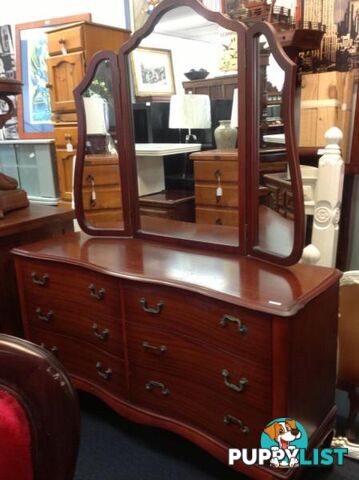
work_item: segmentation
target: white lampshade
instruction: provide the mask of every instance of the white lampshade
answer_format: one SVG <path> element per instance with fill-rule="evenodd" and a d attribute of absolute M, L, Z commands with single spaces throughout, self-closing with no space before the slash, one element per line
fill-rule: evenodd
<path fill-rule="evenodd" d="M 180 129 L 202 129 L 211 128 L 211 123 L 210 100 L 208 95 L 188 94 L 171 95 L 169 121 L 169 128 Z"/>
<path fill-rule="evenodd" d="M 232 112 L 231 115 L 231 127 L 234 128 L 238 127 L 238 88 L 235 88 L 233 94 Z"/>
<path fill-rule="evenodd" d="M 93 96 L 91 97 L 83 97 L 85 110 L 86 120 L 86 133 L 92 135 L 106 134 L 108 130 L 107 125 L 106 102 L 100 97 Z"/>

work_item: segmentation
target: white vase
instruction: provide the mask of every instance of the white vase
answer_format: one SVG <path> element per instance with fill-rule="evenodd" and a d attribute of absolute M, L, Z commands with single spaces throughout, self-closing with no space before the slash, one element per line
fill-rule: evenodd
<path fill-rule="evenodd" d="M 219 120 L 219 126 L 215 129 L 214 134 L 217 149 L 230 149 L 235 148 L 237 139 L 237 128 L 231 126 L 231 120 Z"/>

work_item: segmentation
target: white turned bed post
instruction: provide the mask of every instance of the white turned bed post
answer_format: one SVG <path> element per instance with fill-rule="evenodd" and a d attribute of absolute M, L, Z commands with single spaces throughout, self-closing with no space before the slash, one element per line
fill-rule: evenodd
<path fill-rule="evenodd" d="M 309 263 L 331 267 L 335 267 L 339 230 L 339 225 L 344 176 L 344 163 L 342 158 L 339 144 L 344 136 L 338 127 L 332 127 L 325 133 L 326 147 L 318 152 L 323 154 L 319 161 L 317 182 L 315 188 L 315 203 L 311 244 L 304 249 L 302 259 L 303 263 Z"/>

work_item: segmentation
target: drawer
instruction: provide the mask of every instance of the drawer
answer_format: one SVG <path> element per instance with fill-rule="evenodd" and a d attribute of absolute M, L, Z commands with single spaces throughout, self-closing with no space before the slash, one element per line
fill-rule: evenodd
<path fill-rule="evenodd" d="M 125 366 L 123 361 L 119 358 L 96 348 L 84 342 L 80 342 L 68 337 L 53 333 L 40 329 L 33 328 L 30 333 L 31 337 L 30 340 L 38 344 L 42 344 L 58 358 L 72 376 L 78 377 L 114 395 L 123 395 L 127 393 Z"/>
<path fill-rule="evenodd" d="M 27 302 L 40 302 L 48 298 L 59 302 L 63 302 L 65 309 L 67 303 L 71 302 L 76 304 L 78 308 L 88 308 L 88 311 L 93 311 L 94 318 L 104 315 L 121 318 L 119 283 L 118 279 L 82 268 L 48 262 L 29 260 L 23 260 L 20 262 L 24 289 Z"/>
<path fill-rule="evenodd" d="M 137 282 L 124 282 L 125 315 L 127 323 L 135 322 L 143 326 L 149 326 L 172 333 L 178 333 L 195 338 L 201 338 L 204 343 L 244 357 L 265 363 L 271 361 L 271 317 L 266 314 L 239 307 L 191 292 L 168 287 L 159 287 Z M 154 313 L 143 311 L 148 307 L 156 309 L 160 313 Z M 162 304 L 163 308 L 157 308 L 158 304 Z"/>
<path fill-rule="evenodd" d="M 48 34 L 48 50 L 50 56 L 55 55 L 59 55 L 63 53 L 63 48 L 65 48 L 68 52 L 72 52 L 84 49 L 82 25 L 71 28 L 67 28 L 66 30 L 55 31 Z"/>
<path fill-rule="evenodd" d="M 133 403 L 157 413 L 162 416 L 181 421 L 195 428 L 199 428 L 231 447 L 258 448 L 262 431 L 270 420 L 271 416 L 247 407 L 243 408 L 240 404 L 220 395 L 213 388 L 206 388 L 197 384 L 190 379 L 184 380 L 165 373 L 160 373 L 150 369 L 133 368 L 130 372 L 130 398 Z"/>
<path fill-rule="evenodd" d="M 221 183 L 222 191 L 222 196 L 217 197 L 217 184 L 195 184 L 195 193 L 196 205 L 206 205 L 228 207 L 233 207 L 238 208 L 239 201 L 238 196 L 239 195 L 238 186 Z"/>
<path fill-rule="evenodd" d="M 86 211 L 85 214 L 86 222 L 89 226 L 99 228 L 104 228 L 108 229 L 110 228 L 119 229 L 123 229 L 124 225 L 123 218 L 123 213 L 121 209 L 115 210 L 100 210 Z"/>
<path fill-rule="evenodd" d="M 75 113 L 68 113 L 56 112 L 52 112 L 52 123 L 53 121 L 56 126 L 56 123 L 73 122 L 77 122 L 77 114 Z"/>
<path fill-rule="evenodd" d="M 27 300 L 26 305 L 26 318 L 32 327 L 42 328 L 48 331 L 53 331 L 83 340 L 114 354 L 123 356 L 124 346 L 123 346 L 122 323 L 120 316 L 112 317 L 103 313 L 92 305 L 83 302 L 80 308 L 77 302 L 69 300 L 65 302 L 60 298 L 55 295 L 45 295 L 40 298 L 36 296 Z"/>
<path fill-rule="evenodd" d="M 215 207 L 211 208 L 201 207 L 196 207 L 196 223 L 212 225 L 238 226 L 238 219 L 239 217 L 237 209 L 233 209 L 222 207 Z"/>
<path fill-rule="evenodd" d="M 109 186 L 111 187 L 101 186 L 97 187 L 95 183 L 96 199 L 94 203 L 91 199 L 91 187 L 85 187 L 82 192 L 84 209 L 87 210 L 116 209 L 121 208 L 121 191 L 119 186 Z"/>
<path fill-rule="evenodd" d="M 245 359 L 212 347 L 205 345 L 194 339 L 165 332 L 160 330 L 129 323 L 127 327 L 128 351 L 130 365 L 145 366 L 159 372 L 163 372 L 186 380 L 190 380 L 198 385 L 213 390 L 223 397 L 231 398 L 234 403 L 239 402 L 248 407 L 257 409 L 270 414 L 271 408 L 271 365 L 265 364 L 253 363 L 251 357 Z"/>
<path fill-rule="evenodd" d="M 89 187 L 88 177 L 92 177 L 94 181 L 95 189 L 97 185 L 120 185 L 119 164 L 117 159 L 115 164 L 109 165 L 85 165 L 83 175 L 83 186 Z"/>
<path fill-rule="evenodd" d="M 70 124 L 66 125 L 62 124 L 55 124 L 54 127 L 55 143 L 57 148 L 65 148 L 68 143 L 72 144 L 74 150 L 77 146 L 78 140 L 78 135 L 77 124 Z"/>
<path fill-rule="evenodd" d="M 237 162 L 229 161 L 221 161 L 194 161 L 194 176 L 195 182 L 200 181 L 216 181 L 219 174 L 222 182 L 236 182 L 238 178 L 238 166 Z"/>

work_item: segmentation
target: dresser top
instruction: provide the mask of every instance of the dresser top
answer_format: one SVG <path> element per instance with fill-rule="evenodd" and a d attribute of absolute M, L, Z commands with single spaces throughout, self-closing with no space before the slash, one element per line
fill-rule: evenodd
<path fill-rule="evenodd" d="M 148 282 L 156 284 L 173 286 L 200 293 L 216 299 L 230 302 L 237 305 L 276 315 L 285 316 L 293 315 L 315 297 L 339 280 L 341 273 L 334 269 L 300 264 L 285 268 L 276 266 L 257 260 L 246 257 L 235 257 L 229 254 L 217 254 L 194 249 L 176 247 L 138 239 L 130 239 L 90 237 L 81 232 L 77 232 L 14 249 L 12 253 L 29 258 L 61 262 L 80 266 L 122 278 Z"/>
<path fill-rule="evenodd" d="M 0 220 L 0 239 L 6 236 L 25 232 L 25 231 L 37 229 L 53 223 L 73 220 L 75 217 L 75 212 L 71 209 L 63 209 L 59 207 L 35 204 L 30 204 L 28 208 L 23 208 L 6 213 L 4 218 Z"/>

